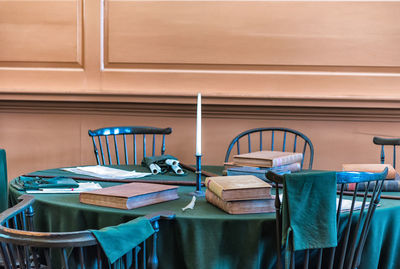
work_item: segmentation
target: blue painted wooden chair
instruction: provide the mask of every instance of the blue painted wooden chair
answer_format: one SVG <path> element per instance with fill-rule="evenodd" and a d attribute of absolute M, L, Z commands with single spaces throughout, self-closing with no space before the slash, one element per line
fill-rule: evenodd
<path fill-rule="evenodd" d="M 7 171 L 6 152 L 4 149 L 0 149 L 0 213 L 8 208 L 8 184 Z"/>
<path fill-rule="evenodd" d="M 385 148 L 392 148 L 392 165 L 395 169 L 396 167 L 396 151 L 398 146 L 400 146 L 400 138 L 388 138 L 378 137 L 374 137 L 373 139 L 373 143 L 381 146 L 380 157 L 380 161 L 382 164 L 387 163 L 388 163 L 388 161 L 385 154 Z"/>
<path fill-rule="evenodd" d="M 266 127 L 264 128 L 258 128 L 247 130 L 239 134 L 229 144 L 225 157 L 225 163 L 229 163 L 234 154 L 241 154 L 256 151 L 267 150 L 276 151 L 299 152 L 303 153 L 303 159 L 301 162 L 301 168 L 312 169 L 314 154 L 314 148 L 310 139 L 302 133 L 296 130 L 278 127 Z"/>
<path fill-rule="evenodd" d="M 383 184 L 387 174 L 388 169 L 386 167 L 383 172 L 379 173 L 359 172 L 337 172 L 338 196 L 338 207 L 336 216 L 338 236 L 338 247 L 323 249 L 312 249 L 298 252 L 302 252 L 300 256 L 303 261 L 302 268 L 352 268 L 358 268 L 360 262 L 361 256 L 375 209 L 379 203 Z M 276 218 L 277 253 L 281 254 L 282 248 L 281 242 L 282 238 L 282 233 L 281 229 L 282 221 L 282 211 L 281 202 L 279 198 L 279 185 L 284 183 L 284 176 L 269 171 L 265 176 L 274 183 L 276 190 L 275 204 Z M 291 251 L 289 268 L 293 269 L 300 266 L 296 262 L 294 252 Z M 348 211 L 342 212 L 342 207 L 344 199 L 351 199 L 351 205 Z M 354 191 L 345 191 L 348 183 L 355 183 Z M 281 255 L 277 255 L 277 268 L 282 268 L 282 260 Z M 355 204 L 357 196 L 362 203 L 359 209 L 355 210 Z M 365 185 L 365 191 L 358 191 L 360 183 Z M 296 257 L 299 257 L 298 253 Z"/>
<path fill-rule="evenodd" d="M 0 255 L 3 260 L 3 266 L 8 269 L 33 268 L 137 268 L 145 269 L 146 268 L 154 269 L 158 268 L 159 262 L 157 256 L 157 238 L 159 230 L 159 219 L 169 220 L 174 218 L 173 212 L 160 212 L 150 215 L 144 216 L 149 220 L 155 231 L 155 233 L 116 261 L 111 265 L 101 247 L 93 234 L 89 230 L 85 230 L 72 232 L 36 232 L 34 224 L 34 197 L 29 195 L 23 195 L 20 203 L 0 214 Z M 136 236 L 132 233 L 132 237 Z"/>
<path fill-rule="evenodd" d="M 98 165 L 129 164 L 137 164 L 141 162 L 144 157 L 148 156 L 163 155 L 165 152 L 165 136 L 171 134 L 172 130 L 171 128 L 161 128 L 141 126 L 121 126 L 119 127 L 107 127 L 94 130 L 89 130 L 88 133 L 92 139 L 95 157 Z M 138 156 L 141 151 L 143 158 L 138 158 Z M 124 156 L 124 162 L 121 161 L 121 155 Z M 156 149 L 158 145 L 159 150 Z"/>

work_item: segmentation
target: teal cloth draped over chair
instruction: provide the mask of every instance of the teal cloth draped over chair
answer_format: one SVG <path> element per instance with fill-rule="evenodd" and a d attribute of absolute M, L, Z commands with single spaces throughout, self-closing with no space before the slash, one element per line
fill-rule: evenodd
<path fill-rule="evenodd" d="M 8 186 L 7 171 L 6 152 L 4 149 L 0 149 L 0 213 L 8 208 Z"/>
<path fill-rule="evenodd" d="M 383 184 L 387 174 L 387 167 L 382 173 L 353 172 L 303 172 L 281 176 L 270 171 L 265 175 L 276 185 L 276 197 L 275 201 L 277 245 L 277 253 L 281 252 L 282 243 L 287 243 L 285 265 L 294 268 L 302 263 L 304 268 L 346 268 L 351 269 L 358 268 L 361 262 L 361 256 L 370 227 L 372 217 L 379 202 Z M 355 183 L 355 190 L 351 192 L 344 192 L 345 185 L 349 183 Z M 283 196 L 282 207 L 279 198 L 278 184 L 283 184 Z M 367 191 L 357 191 L 360 183 L 367 183 Z M 368 186 L 374 182 L 374 190 L 368 194 Z M 278 269 L 282 267 L 280 254 L 277 258 Z M 335 196 L 338 189 L 338 197 Z"/>
<path fill-rule="evenodd" d="M 98 230 L 90 230 L 94 235 L 111 263 L 113 263 L 143 242 L 148 238 L 155 232 L 150 222 L 146 217 L 140 217 L 126 223 L 121 224 L 117 226 L 111 226 Z"/>
<path fill-rule="evenodd" d="M 282 210 L 282 226 L 283 244 L 289 240 L 289 248 L 294 251 L 307 249 L 335 247 L 337 243 L 336 210 L 336 172 L 305 172 L 301 173 L 288 174 L 284 176 Z"/>

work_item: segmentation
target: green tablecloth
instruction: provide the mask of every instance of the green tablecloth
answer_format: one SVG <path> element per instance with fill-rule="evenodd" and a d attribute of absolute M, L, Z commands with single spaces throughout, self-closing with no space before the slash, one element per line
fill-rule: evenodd
<path fill-rule="evenodd" d="M 42 231 L 70 231 L 88 229 L 98 229 L 106 226 L 118 224 L 156 211 L 171 210 L 176 213 L 176 219 L 170 222 L 160 222 L 159 250 L 160 268 L 224 269 L 229 268 L 275 268 L 275 217 L 273 213 L 264 214 L 230 215 L 206 202 L 204 198 L 198 198 L 193 210 L 182 211 L 181 208 L 187 205 L 192 197 L 188 194 L 195 190 L 192 186 L 180 186 L 179 191 L 180 199 L 131 210 L 123 210 L 87 205 L 79 203 L 79 194 L 45 194 L 35 195 L 36 199 L 35 205 L 37 225 Z M 383 199 L 374 216 L 364 251 L 360 268 L 396 268 L 400 268 L 400 259 L 397 252 L 400 247 L 400 201 Z M 11 202 L 15 203 L 18 196 L 23 194 L 11 187 L 10 192 Z M 207 170 L 213 170 L 209 167 L 203 167 Z M 104 183 L 105 187 L 112 183 Z"/>

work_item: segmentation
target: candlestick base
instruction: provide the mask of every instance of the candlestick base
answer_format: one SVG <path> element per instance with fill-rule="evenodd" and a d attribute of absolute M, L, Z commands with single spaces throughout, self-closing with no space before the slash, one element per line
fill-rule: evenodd
<path fill-rule="evenodd" d="M 196 189 L 195 191 L 190 193 L 192 195 L 199 197 L 203 197 L 205 196 L 205 192 L 201 190 L 201 159 L 202 155 L 200 154 L 196 154 Z"/>
<path fill-rule="evenodd" d="M 205 197 L 205 192 L 201 190 L 199 191 L 195 190 L 197 191 L 191 192 L 189 194 L 190 196 L 203 197 Z"/>

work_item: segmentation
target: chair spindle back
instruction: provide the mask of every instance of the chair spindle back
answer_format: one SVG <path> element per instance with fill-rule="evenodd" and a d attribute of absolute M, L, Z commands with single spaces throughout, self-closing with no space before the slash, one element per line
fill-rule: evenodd
<path fill-rule="evenodd" d="M 94 153 L 98 165 L 111 165 L 115 164 L 119 165 L 138 164 L 142 159 L 142 158 L 138 159 L 138 152 L 140 147 L 141 149 L 143 158 L 149 156 L 154 156 L 157 154 L 163 155 L 165 152 L 165 137 L 173 132 L 171 128 L 162 128 L 138 126 L 128 126 L 124 127 L 107 127 L 88 131 L 89 136 L 92 138 Z M 157 146 L 161 147 L 159 151 L 156 150 Z"/>
<path fill-rule="evenodd" d="M 263 128 L 257 128 L 244 131 L 235 137 L 229 144 L 225 157 L 225 163 L 228 163 L 233 155 L 265 150 L 277 151 L 298 152 L 303 153 L 303 158 L 301 162 L 301 168 L 305 167 L 308 169 L 312 168 L 314 153 L 313 145 L 310 139 L 305 135 L 299 131 L 287 128 L 277 127 L 267 127 Z"/>
<path fill-rule="evenodd" d="M 395 169 L 396 167 L 396 155 L 397 147 L 400 146 L 400 138 L 388 138 L 378 137 L 374 137 L 373 139 L 373 143 L 381 146 L 380 157 L 380 161 L 383 165 L 387 161 L 385 153 L 385 147 L 392 147 L 393 151 L 392 164 Z"/>
<path fill-rule="evenodd" d="M 0 255 L 4 262 L 4 267 L 8 269 L 27 268 L 79 268 L 91 268 L 94 264 L 99 268 L 113 268 L 117 264 L 122 265 L 124 269 L 133 265 L 133 268 L 158 268 L 157 247 L 157 238 L 159 230 L 158 220 L 163 219 L 172 219 L 175 215 L 170 212 L 161 212 L 146 216 L 150 221 L 156 233 L 140 244 L 111 265 L 92 233 L 88 230 L 73 232 L 36 232 L 34 225 L 33 196 L 23 195 L 20 203 L 0 214 Z M 146 246 L 147 242 L 151 244 L 150 253 L 147 253 Z"/>
<path fill-rule="evenodd" d="M 338 246 L 334 248 L 320 249 L 309 249 L 295 254 L 294 252 L 289 253 L 290 257 L 289 268 L 295 269 L 297 257 L 303 262 L 303 268 L 350 268 L 348 269 L 358 268 L 366 239 L 374 212 L 379 203 L 384 180 L 386 177 L 388 169 L 386 167 L 383 172 L 379 173 L 357 172 L 337 172 L 338 195 L 337 204 L 337 211 L 336 215 L 338 236 Z M 284 176 L 269 171 L 265 176 L 273 182 L 276 189 L 275 206 L 276 216 L 277 250 L 277 268 L 282 268 L 283 259 L 281 258 L 282 244 L 282 233 L 281 229 L 282 221 L 281 202 L 279 198 L 279 185 L 283 184 L 284 180 Z M 349 183 L 355 183 L 354 190 L 348 192 L 347 188 Z M 359 191 L 359 184 L 364 184 L 365 191 Z M 347 195 L 351 200 L 345 198 Z M 343 203 L 347 204 L 346 208 Z"/>

